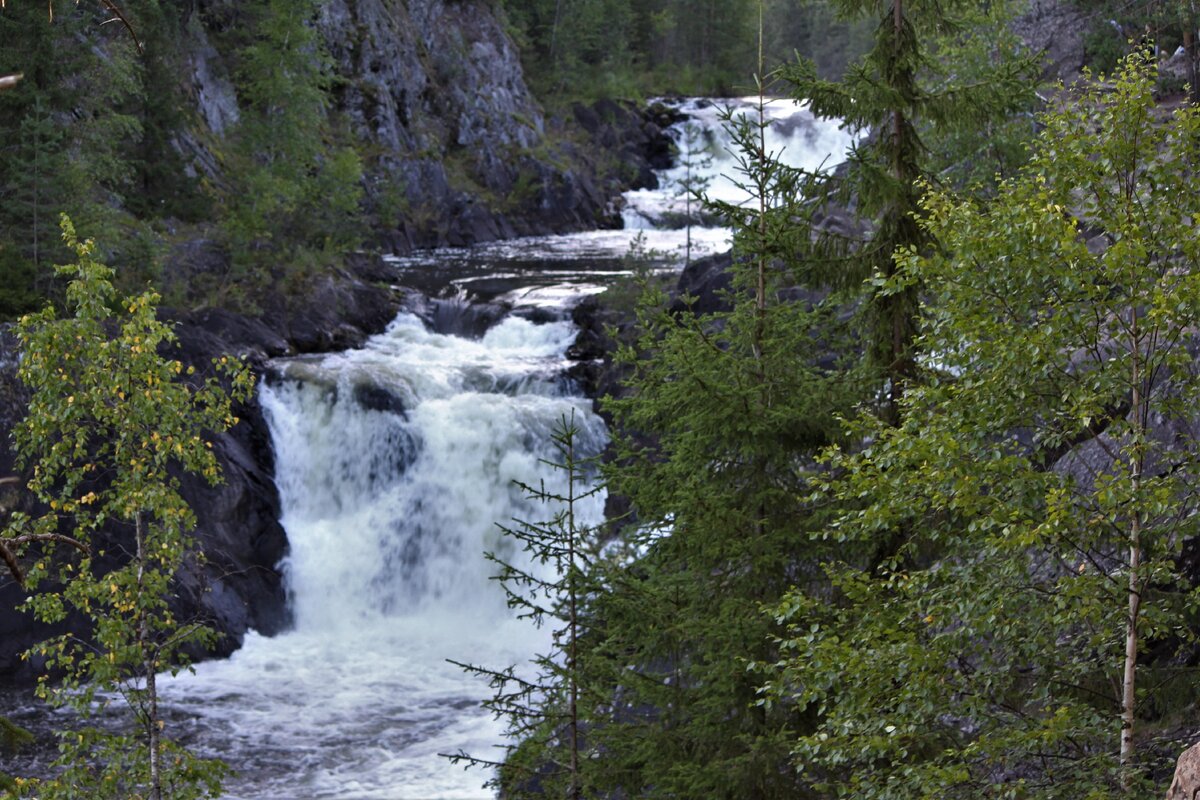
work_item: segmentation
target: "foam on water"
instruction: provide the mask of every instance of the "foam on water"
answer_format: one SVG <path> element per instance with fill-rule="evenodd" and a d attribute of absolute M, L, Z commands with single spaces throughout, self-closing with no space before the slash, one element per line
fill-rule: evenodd
<path fill-rule="evenodd" d="M 686 203 L 683 189 L 687 185 L 689 168 L 685 161 L 691 152 L 692 185 L 702 186 L 710 199 L 744 205 L 752 199 L 742 184 L 747 179 L 737 171 L 740 154 L 735 151 L 729 131 L 723 126 L 723 115 L 728 113 L 733 119 L 758 116 L 758 97 L 712 100 L 694 98 L 684 101 L 677 107 L 686 119 L 672 126 L 669 131 L 682 156 L 676 166 L 658 173 L 660 188 L 627 192 L 623 220 L 627 229 L 653 229 L 661 227 L 670 217 L 686 214 Z M 837 120 L 816 118 L 802 103 L 782 98 L 768 98 L 763 107 L 764 116 L 770 123 L 765 132 L 766 152 L 786 165 L 811 171 L 830 169 L 844 160 L 854 137 Z M 689 125 L 697 135 L 688 137 Z M 692 214 L 700 213 L 693 201 Z"/>
<path fill-rule="evenodd" d="M 261 400 L 273 434 L 283 515 L 292 549 L 283 567 L 296 618 L 295 631 L 269 639 L 252 634 L 229 660 L 200 664 L 195 674 L 164 684 L 172 715 L 191 719 L 198 750 L 227 759 L 241 774 L 231 784 L 230 798 L 383 798 L 387 800 L 486 797 L 483 773 L 456 768 L 437 754 L 465 751 L 493 758 L 502 730 L 477 704 L 489 692 L 483 682 L 445 662 L 446 658 L 498 666 L 520 663 L 547 646 L 546 633 L 510 618 L 483 551 L 519 558 L 495 526 L 515 518 L 544 519 L 554 510 L 534 506 L 512 482 L 560 481 L 538 460 L 554 456 L 548 440 L 557 420 L 574 415 L 584 449 L 594 453 L 604 444 L 604 427 L 585 400 L 564 396 L 559 370 L 574 330 L 565 323 L 536 325 L 519 318 L 506 319 L 477 341 L 428 333 L 414 317 L 403 316 L 361 350 L 326 357 L 279 362 L 282 375 L 261 388 Z M 596 498 L 584 512 L 586 519 L 599 522 L 602 502 Z"/>
<path fill-rule="evenodd" d="M 497 667 L 523 663 L 548 646 L 547 633 L 511 618 L 483 554 L 486 549 L 517 559 L 495 525 L 515 519 L 547 519 L 554 510 L 533 506 L 511 482 L 558 481 L 539 460 L 554 456 L 548 441 L 556 421 L 574 414 L 584 450 L 596 453 L 606 440 L 603 424 L 563 380 L 564 355 L 576 332 L 567 322 L 539 325 L 510 316 L 477 341 L 432 333 L 414 316 L 403 315 L 359 351 L 274 362 L 276 376 L 259 389 L 276 454 L 276 477 L 291 550 L 283 566 L 296 630 L 270 639 L 252 634 L 230 659 L 199 664 L 194 674 L 162 682 L 171 731 L 198 752 L 223 758 L 239 772 L 229 784 L 229 800 L 462 800 L 492 796 L 481 787 L 487 775 L 451 765 L 437 754 L 464 751 L 489 758 L 502 738 L 501 726 L 477 705 L 490 692 L 483 682 L 444 662 L 448 658 Z M 651 229 L 679 211 L 680 168 L 660 175 L 661 189 L 627 194 L 627 230 L 532 238 L 392 259 L 407 284 L 464 301 L 497 300 L 512 306 L 567 305 L 630 270 L 626 257 L 636 237 L 662 269 L 680 264 L 686 232 Z M 830 166 L 843 158 L 851 136 L 791 102 L 770 103 L 768 149 L 796 167 Z M 733 181 L 727 132 L 720 129 L 716 104 L 687 100 L 680 109 L 704 129 L 711 153 L 709 195 L 736 203 L 743 199 Z M 692 257 L 728 248 L 728 229 L 692 227 Z M 582 514 L 586 522 L 600 522 L 603 499 L 597 496 Z M 733 101 L 736 114 L 751 113 L 751 101 Z"/>

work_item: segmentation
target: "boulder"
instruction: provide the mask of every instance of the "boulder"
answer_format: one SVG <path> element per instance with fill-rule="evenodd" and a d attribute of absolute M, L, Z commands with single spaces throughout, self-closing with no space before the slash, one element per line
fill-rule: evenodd
<path fill-rule="evenodd" d="M 1166 800 L 1197 800 L 1200 796 L 1200 743 L 1184 751 L 1180 756 L 1178 760 L 1173 780 L 1168 790 Z"/>

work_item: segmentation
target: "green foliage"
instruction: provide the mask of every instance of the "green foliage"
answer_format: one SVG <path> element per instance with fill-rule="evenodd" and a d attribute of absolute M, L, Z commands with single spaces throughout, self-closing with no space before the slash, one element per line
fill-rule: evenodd
<path fill-rule="evenodd" d="M 118 299 L 110 269 L 96 259 L 96 244 L 77 240 L 72 223 L 63 217 L 63 239 L 79 261 L 59 271 L 70 278 L 65 299 L 75 315 L 60 319 L 53 308 L 22 318 L 16 329 L 23 353 L 18 375 L 32 393 L 28 414 L 13 432 L 20 465 L 33 471 L 28 487 L 47 510 L 41 515 L 13 514 L 2 540 L 8 555 L 31 562 L 23 578 L 30 594 L 23 607 L 44 623 L 61 623 L 71 612 L 91 622 L 92 638 L 57 635 L 30 651 L 62 676 L 61 684 L 42 679 L 38 693 L 87 715 L 98 700 L 120 693 L 132 718 L 132 732 L 116 734 L 96 728 L 62 734 L 59 777 L 29 785 L 33 797 L 163 797 L 217 797 L 222 766 L 195 758 L 162 739 L 163 722 L 157 711 L 156 674 L 162 670 L 179 671 L 187 648 L 211 644 L 215 634 L 202 624 L 176 618 L 170 604 L 172 578 L 187 559 L 200 559 L 190 537 L 196 519 L 179 492 L 178 470 L 195 473 L 215 484 L 219 478 L 217 462 L 206 436 L 236 424 L 229 393 L 215 375 L 202 382 L 180 363 L 158 352 L 176 340 L 169 326 L 155 319 L 155 293 Z M 223 358 L 213 366 L 238 400 L 247 399 L 253 381 L 248 371 L 235 360 Z M 82 556 L 66 559 L 53 551 L 55 544 L 72 544 Z"/>
<path fill-rule="evenodd" d="M 135 19 L 147 49 L 140 55 L 125 30 L 99 25 L 102 21 L 87 4 L 55 3 L 52 21 L 45 4 L 13 3 L 0 11 L 0 72 L 22 72 L 26 77 L 13 89 L 0 94 L 0 182 L 6 188 L 5 203 L 0 206 L 0 264 L 6 292 L 0 311 L 9 319 L 34 308 L 45 298 L 61 299 L 62 286 L 54 281 L 52 263 L 67 257 L 56 231 L 57 214 L 66 211 L 85 230 L 103 234 L 108 260 L 120 267 L 122 288 L 133 291 L 154 277 L 158 237 L 145 220 L 187 212 L 196 193 L 183 173 L 182 160 L 167 141 L 179 122 L 179 90 L 171 74 L 168 17 L 153 0 L 137 3 Z"/>
<path fill-rule="evenodd" d="M 1029 164 L 987 203 L 932 191 L 923 203 L 923 227 L 943 245 L 941 255 L 900 250 L 893 284 L 925 285 L 926 327 L 918 344 L 929 356 L 926 379 L 908 391 L 899 427 L 862 417 L 848 431 L 862 449 L 831 449 L 820 496 L 844 510 L 820 536 L 837 542 L 841 552 L 826 568 L 834 590 L 822 598 L 797 589 L 777 608 L 776 619 L 789 627 L 765 704 L 779 700 L 807 705 L 820 715 L 820 725 L 796 741 L 795 763 L 821 795 L 852 798 L 973 797 L 1051 798 L 1162 797 L 1150 779 L 1168 765 L 1142 750 L 1160 686 L 1139 679 L 1139 654 L 1193 647 L 1198 595 L 1179 571 L 1181 541 L 1197 534 L 1195 484 L 1199 451 L 1192 430 L 1200 379 L 1192 354 L 1200 311 L 1200 247 L 1193 232 L 1197 209 L 1190 183 L 1200 164 L 1200 112 L 1181 108 L 1166 125 L 1155 121 L 1152 69 L 1136 58 L 1122 67 L 1111 93 L 1089 90 L 1074 107 L 1047 115 Z M 1085 224 L 1105 231 L 1103 247 L 1089 246 L 1080 231 Z M 870 559 L 881 539 L 897 541 L 883 559 Z"/>
<path fill-rule="evenodd" d="M 971 1 L 901 0 L 883 5 L 873 0 L 839 0 L 833 4 L 847 18 L 874 16 L 878 19 L 873 45 L 861 61 L 850 66 L 841 82 L 820 78 L 813 62 L 804 60 L 780 70 L 796 99 L 806 101 L 815 114 L 841 120 L 854 131 L 869 132 L 850 152 L 848 176 L 838 179 L 832 194 L 840 203 L 855 202 L 859 216 L 873 225 L 866 241 L 848 241 L 840 237 L 825 237 L 817 255 L 829 265 L 816 281 L 842 287 L 871 286 L 863 306 L 869 359 L 878 373 L 883 417 L 897 422 L 900 397 L 916 375 L 917 285 L 893 283 L 895 268 L 891 255 L 898 249 L 932 250 L 936 244 L 928 229 L 919 225 L 920 179 L 930 177 L 933 165 L 921 133 L 924 126 L 948 133 L 974 129 L 1021 109 L 1031 95 L 1030 62 L 1008 59 L 975 63 L 965 76 L 956 69 L 959 59 L 937 66 L 933 56 L 945 48 L 946 37 L 962 35 L 966 21 L 972 23 L 971 33 L 990 36 Z"/>
<path fill-rule="evenodd" d="M 539 97 L 552 102 L 605 96 L 673 93 L 729 95 L 744 91 L 747 79 L 756 67 L 755 33 L 760 5 L 756 0 L 505 0 L 502 6 L 522 52 L 527 75 Z M 770 0 L 764 7 L 768 54 L 773 63 L 788 59 L 795 50 L 815 55 L 825 72 L 836 74 L 863 49 L 863 27 L 836 21 L 825 3 L 799 3 Z"/>
<path fill-rule="evenodd" d="M 1086 14 L 1089 26 L 1084 35 L 1085 63 L 1093 72 L 1106 74 L 1115 70 L 1122 59 L 1136 46 L 1157 46 L 1159 55 L 1163 57 L 1169 56 L 1181 45 L 1186 45 L 1189 31 L 1195 31 L 1200 22 L 1200 6 L 1192 0 L 1167 0 L 1163 2 L 1123 2 L 1119 0 L 1076 0 L 1075 4 Z"/>
<path fill-rule="evenodd" d="M 764 45 L 767 64 L 782 64 L 796 60 L 796 54 L 801 54 L 813 62 L 820 76 L 835 80 L 841 78 L 847 66 L 862 56 L 870 47 L 873 21 L 864 18 L 848 20 L 839 19 L 834 8 L 825 0 L 808 0 L 802 3 L 791 0 L 764 0 Z"/>
<path fill-rule="evenodd" d="M 774 623 L 759 612 L 762 604 L 774 604 L 803 570 L 800 558 L 815 551 L 808 545 L 816 518 L 806 499 L 810 477 L 806 463 L 837 430 L 833 415 L 855 396 L 851 379 L 828 364 L 841 343 L 813 333 L 835 332 L 836 305 L 781 301 L 780 291 L 795 284 L 797 243 L 806 239 L 812 207 L 795 203 L 807 177 L 764 158 L 761 117 L 731 121 L 737 150 L 744 154 L 741 176 L 756 198 L 751 207 L 721 206 L 736 226 L 734 282 L 729 311 L 705 317 L 668 311 L 663 293 L 648 292 L 639 308 L 639 340 L 622 348 L 619 360 L 631 370 L 628 398 L 606 401 L 624 435 L 609 474 L 611 491 L 630 500 L 636 515 L 623 535 L 631 563 L 605 583 L 613 588 L 597 599 L 597 616 L 605 621 L 604 640 L 596 646 L 618 667 L 610 709 L 596 725 L 608 790 L 650 797 L 760 798 L 804 796 L 787 761 L 793 737 L 809 723 L 798 706 L 754 707 L 758 679 L 746 669 L 748 661 L 772 660 Z"/>
<path fill-rule="evenodd" d="M 604 488 L 594 482 L 594 465 L 579 455 L 577 441 L 580 431 L 573 417 L 560 419 L 551 438 L 558 456 L 542 463 L 565 478 L 565 490 L 549 490 L 544 481 L 538 487 L 517 483 L 528 498 L 552 508 L 553 516 L 541 522 L 518 521 L 515 527 L 500 527 L 528 558 L 527 565 L 520 565 L 489 552 L 486 557 L 500 568 L 497 577 L 506 594 L 509 607 L 538 627 L 551 625 L 552 649 L 533 658 L 534 675 L 510 666 L 502 670 L 455 662 L 458 666 L 488 679 L 495 693 L 483 706 L 506 721 L 511 744 L 505 746 L 506 757 L 500 764 L 461 752 L 450 759 L 455 763 L 500 767 L 492 784 L 507 798 L 541 798 L 550 795 L 576 800 L 594 794 L 597 748 L 588 742 L 585 724 L 589 710 L 607 700 L 592 683 L 593 659 L 582 642 L 593 622 L 589 614 L 590 600 L 597 591 L 596 568 L 601 557 L 595 532 L 580 524 L 581 505 Z"/>
<path fill-rule="evenodd" d="M 361 228 L 353 223 L 362 197 L 362 160 L 351 148 L 335 148 L 326 115 L 331 66 L 313 24 L 319 5 L 318 0 L 269 0 L 248 10 L 253 35 L 238 51 L 237 85 L 243 109 L 228 170 L 234 184 L 226 199 L 223 226 L 233 254 L 234 268 L 222 286 L 213 288 L 222 294 L 265 286 L 314 261 L 312 251 L 357 245 Z"/>

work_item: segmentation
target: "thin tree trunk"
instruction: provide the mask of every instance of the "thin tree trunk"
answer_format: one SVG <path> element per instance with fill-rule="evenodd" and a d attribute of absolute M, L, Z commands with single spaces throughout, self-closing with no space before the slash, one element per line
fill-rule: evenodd
<path fill-rule="evenodd" d="M 148 800 L 163 800 L 161 768 L 161 722 L 159 718 L 156 677 L 157 665 L 156 654 L 149 641 L 149 632 L 148 621 L 143 613 L 138 626 L 138 642 L 146 675 L 146 699 L 147 703 L 146 722 L 148 733 L 150 784 Z M 145 566 L 147 560 L 145 519 L 143 513 L 137 513 L 136 520 L 137 555 L 138 564 L 137 587 L 140 594 Z"/>
<path fill-rule="evenodd" d="M 903 391 L 901 371 L 904 347 L 904 333 L 901 315 L 892 303 L 891 313 L 891 364 L 889 370 L 890 383 L 889 394 L 889 414 L 893 425 L 899 425 L 899 405 Z M 905 178 L 902 156 L 902 144 L 904 125 L 903 109 L 893 109 L 893 136 L 894 172 L 897 180 L 903 182 Z M 903 0 L 893 0 L 893 29 L 898 49 L 903 27 Z M 888 275 L 893 271 L 894 265 L 889 260 Z"/>
<path fill-rule="evenodd" d="M 1190 17 L 1185 26 L 1183 37 L 1183 44 L 1188 64 L 1189 98 L 1193 103 L 1200 102 L 1200 69 L 1198 69 L 1197 59 L 1196 34 L 1194 28 L 1194 20 Z"/>
<path fill-rule="evenodd" d="M 1128 569 L 1128 607 L 1125 637 L 1125 652 L 1123 678 L 1120 748 L 1121 782 L 1123 789 L 1129 789 L 1132 776 L 1132 767 L 1135 751 L 1136 688 L 1141 580 L 1139 572 L 1142 553 L 1140 512 L 1136 506 L 1141 484 L 1144 463 L 1144 440 L 1147 422 L 1146 398 L 1141 385 L 1142 377 L 1140 343 L 1138 332 L 1138 312 L 1133 309 L 1130 336 L 1132 353 L 1132 410 L 1135 440 L 1131 468 L 1131 494 L 1135 505 L 1130 519 Z"/>
<path fill-rule="evenodd" d="M 575 568 L 576 538 L 575 505 L 574 487 L 576 471 L 574 455 L 574 436 L 567 441 L 568 487 L 567 517 L 568 551 L 568 578 L 570 638 L 568 656 L 568 668 L 570 695 L 570 763 L 571 783 L 570 794 L 571 800 L 582 800 L 582 788 L 579 771 L 579 735 L 577 655 L 578 617 L 577 601 L 578 589 L 578 575 Z"/>
<path fill-rule="evenodd" d="M 756 320 L 753 344 L 753 355 L 758 362 L 760 385 L 763 379 L 761 362 L 763 354 L 762 350 L 767 304 L 766 292 L 767 288 L 766 279 L 767 264 L 766 245 L 767 222 L 766 218 L 768 185 L 766 171 L 767 153 L 765 143 L 765 88 L 763 82 L 764 56 L 763 39 L 763 2 L 759 1 L 757 70 L 756 81 L 758 92 L 758 141 L 755 155 L 758 165 L 756 176 L 756 187 L 758 198 L 758 226 L 759 240 L 758 245 L 756 299 Z"/>

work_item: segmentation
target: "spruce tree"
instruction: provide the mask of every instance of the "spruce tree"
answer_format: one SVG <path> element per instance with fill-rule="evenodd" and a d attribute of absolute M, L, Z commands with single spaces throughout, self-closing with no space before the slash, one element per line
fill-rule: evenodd
<path fill-rule="evenodd" d="M 927 254 L 937 246 L 927 229 L 918 224 L 922 179 L 932 181 L 931 158 L 922 139 L 922 125 L 947 130 L 971 128 L 1024 107 L 1033 93 L 1029 61 L 1006 59 L 977 72 L 969 83 L 935 63 L 936 43 L 960 32 L 965 14 L 979 5 L 968 0 L 834 0 L 833 6 L 847 19 L 877 18 L 872 49 L 838 81 L 821 79 L 811 61 L 801 61 L 780 70 L 797 100 L 805 101 L 816 115 L 840 120 L 863 137 L 849 154 L 849 174 L 829 187 L 833 200 L 854 205 L 857 215 L 870 225 L 868 236 L 860 241 L 825 235 L 815 259 L 823 263 L 813 280 L 837 286 L 868 286 L 863 310 L 867 326 L 866 349 L 878 376 L 882 417 L 896 424 L 901 396 L 916 377 L 917 285 L 897 285 L 893 252 L 911 248 Z M 949 80 L 936 80 L 938 71 L 951 74 Z M 991 36 L 991 30 L 977 28 L 976 33 Z"/>
<path fill-rule="evenodd" d="M 243 290 L 270 285 L 289 274 L 300 274 L 313 262 L 312 252 L 344 244 L 357 228 L 352 221 L 361 197 L 361 160 L 353 149 L 330 146 L 334 138 L 327 117 L 332 66 L 314 25 L 321 6 L 317 0 L 266 0 L 247 11 L 251 36 L 238 48 L 236 80 L 242 113 L 227 166 L 232 186 L 218 197 L 226 211 L 221 222 L 233 256 L 233 270 L 215 290 L 231 301 L 253 299 L 237 296 Z"/>
<path fill-rule="evenodd" d="M 498 769 L 491 782 L 507 799 L 559 797 L 574 800 L 595 796 L 597 748 L 589 741 L 588 722 L 595 717 L 592 710 L 608 700 L 597 688 L 609 685 L 596 680 L 596 655 L 585 647 L 593 622 L 591 610 L 600 555 L 596 532 L 581 522 L 585 504 L 604 489 L 595 480 L 595 467 L 580 452 L 578 440 L 581 432 L 573 416 L 559 420 L 551 439 L 557 456 L 542 463 L 554 472 L 552 484 L 566 478 L 563 490 L 517 483 L 528 498 L 549 507 L 553 515 L 542 521 L 517 520 L 515 527 L 500 525 L 505 536 L 519 547 L 523 557 L 485 554 L 500 569 L 496 577 L 505 592 L 509 608 L 538 627 L 550 626 L 552 648 L 533 659 L 533 671 L 515 665 L 501 668 L 450 661 L 457 666 L 488 679 L 495 693 L 482 705 L 506 721 L 509 739 L 502 762 L 461 752 L 449 757 L 453 762 Z"/>
<path fill-rule="evenodd" d="M 597 614 L 605 623 L 601 647 L 618 667 L 611 705 L 597 730 L 609 790 L 650 797 L 795 798 L 800 790 L 787 759 L 793 737 L 808 724 L 804 708 L 795 705 L 755 706 L 757 680 L 746 665 L 774 658 L 773 623 L 758 611 L 810 570 L 820 547 L 810 544 L 816 517 L 807 500 L 812 456 L 829 443 L 837 428 L 834 413 L 849 407 L 856 393 L 851 380 L 836 369 L 838 303 L 816 294 L 794 297 L 800 266 L 794 257 L 808 236 L 811 207 L 796 202 L 814 178 L 774 162 L 765 151 L 764 132 L 768 124 L 763 111 L 729 120 L 752 204 L 718 206 L 735 228 L 733 279 L 727 311 L 705 316 L 671 309 L 666 295 L 650 291 L 639 309 L 640 337 L 619 354 L 632 373 L 626 383 L 630 396 L 606 402 L 624 436 L 609 475 L 611 490 L 630 499 L 635 515 L 623 534 L 632 559 L 597 600 Z"/>

